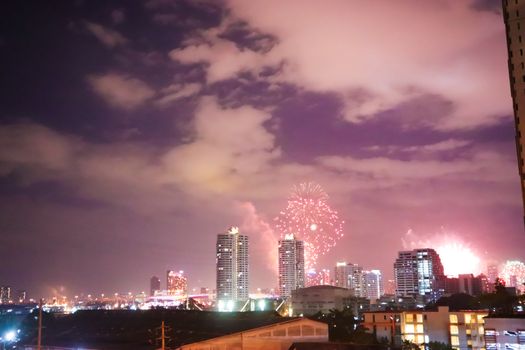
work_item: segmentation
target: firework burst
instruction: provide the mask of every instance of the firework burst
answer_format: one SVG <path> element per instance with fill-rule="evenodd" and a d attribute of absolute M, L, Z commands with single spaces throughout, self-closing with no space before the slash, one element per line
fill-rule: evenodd
<path fill-rule="evenodd" d="M 506 261 L 501 270 L 501 276 L 505 281 L 508 286 L 516 287 L 521 290 L 525 289 L 525 263 L 517 260 L 512 260 Z"/>
<path fill-rule="evenodd" d="M 306 182 L 293 187 L 292 191 L 288 199 L 288 203 L 286 209 L 280 212 L 275 219 L 275 226 L 277 231 L 283 238 L 285 234 L 293 234 L 300 239 L 304 241 L 305 249 L 305 269 L 314 268 L 319 257 L 327 253 L 343 235 L 342 230 L 344 221 L 340 220 L 337 212 L 328 205 L 328 196 L 321 186 L 312 182 Z"/>

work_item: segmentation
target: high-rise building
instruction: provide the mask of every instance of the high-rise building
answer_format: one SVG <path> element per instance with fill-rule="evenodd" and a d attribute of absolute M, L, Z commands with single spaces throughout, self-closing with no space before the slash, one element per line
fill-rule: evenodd
<path fill-rule="evenodd" d="M 10 302 L 12 299 L 12 291 L 10 286 L 1 286 L 0 289 L 0 300 L 2 304 L 6 304 Z"/>
<path fill-rule="evenodd" d="M 216 264 L 217 303 L 220 311 L 232 311 L 235 307 L 236 301 L 244 301 L 248 299 L 248 283 L 249 279 L 248 268 L 248 236 L 240 234 L 238 227 L 232 227 L 224 234 L 218 234 L 216 248 Z"/>
<path fill-rule="evenodd" d="M 168 294 L 172 295 L 181 296 L 187 296 L 187 279 L 182 270 L 177 272 L 176 271 L 168 270 L 167 273 L 167 280 L 166 287 Z"/>
<path fill-rule="evenodd" d="M 302 241 L 296 240 L 293 234 L 287 234 L 283 240 L 279 240 L 278 250 L 279 266 L 279 292 L 281 297 L 290 297 L 292 290 L 305 287 L 305 272 L 304 249 L 304 242 Z"/>
<path fill-rule="evenodd" d="M 525 55 L 525 0 L 503 0 L 503 15 L 505 23 L 507 39 L 508 57 L 508 65 L 510 81 L 511 94 L 513 101 L 513 106 L 516 129 L 516 145 L 518 160 L 518 165 L 521 183 L 523 201 L 525 210 L 525 163 L 524 159 L 525 135 Z"/>
<path fill-rule="evenodd" d="M 424 301 L 428 301 L 437 300 L 442 294 L 444 290 L 444 283 L 445 279 L 443 266 L 439 256 L 435 250 L 430 248 L 424 248 L 410 251 L 402 251 L 398 253 L 398 257 L 394 264 L 394 272 L 396 284 L 396 295 L 402 297 L 415 297 L 413 298 L 423 297 Z"/>
<path fill-rule="evenodd" d="M 357 264 L 348 263 L 349 271 L 348 287 L 352 292 L 353 296 L 359 297 L 366 298 L 366 288 L 363 267 Z"/>
<path fill-rule="evenodd" d="M 160 278 L 156 277 L 158 276 L 152 276 L 150 280 L 150 296 L 154 296 L 156 292 L 160 291 L 161 287 L 161 283 Z M 168 279 L 169 277 L 169 272 L 168 274 Z"/>
<path fill-rule="evenodd" d="M 334 270 L 334 285 L 337 287 L 345 288 L 349 288 L 349 277 L 351 274 L 351 270 L 349 265 L 345 262 L 337 262 L 335 267 Z"/>
<path fill-rule="evenodd" d="M 365 297 L 370 300 L 376 300 L 380 298 L 384 293 L 382 277 L 380 270 L 371 270 L 363 272 L 365 287 Z"/>
<path fill-rule="evenodd" d="M 487 275 L 488 281 L 489 283 L 494 284 L 495 283 L 499 273 L 497 264 L 495 263 L 491 263 L 487 265 Z"/>

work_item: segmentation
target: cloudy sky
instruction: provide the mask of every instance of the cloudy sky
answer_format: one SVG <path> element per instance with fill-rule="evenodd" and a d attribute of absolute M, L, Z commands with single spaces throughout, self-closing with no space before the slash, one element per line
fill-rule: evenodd
<path fill-rule="evenodd" d="M 32 296 L 62 287 L 67 293 L 147 290 L 149 277 L 164 274 L 166 269 L 185 270 L 191 287 L 215 286 L 215 236 L 235 224 L 250 237 L 251 289 L 276 286 L 274 217 L 284 208 L 291 186 L 304 181 L 317 181 L 330 196 L 330 204 L 345 222 L 344 236 L 330 253 L 320 259 L 318 268 L 330 268 L 338 261 L 345 260 L 380 269 L 390 278 L 398 249 L 451 242 L 480 258 L 480 271 L 487 260 L 523 259 L 523 221 L 508 81 L 504 29 L 498 1 L 447 0 L 353 1 L 251 1 L 158 0 L 136 1 L 63 1 L 51 4 L 40 1 L 12 1 L 2 4 L 0 131 L 0 283 L 27 289 Z"/>

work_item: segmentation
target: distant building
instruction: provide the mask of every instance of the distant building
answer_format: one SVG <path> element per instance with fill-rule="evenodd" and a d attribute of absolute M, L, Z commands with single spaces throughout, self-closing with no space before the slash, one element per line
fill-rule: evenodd
<path fill-rule="evenodd" d="M 292 296 L 291 301 L 293 313 L 295 315 L 312 315 L 318 312 L 328 312 L 332 309 L 342 310 L 346 305 L 348 300 L 353 297 L 351 291 L 348 289 L 326 285 L 318 285 L 299 289 L 292 291 Z"/>
<path fill-rule="evenodd" d="M 384 293 L 390 295 L 395 295 L 396 288 L 395 281 L 396 280 L 390 279 L 386 281 L 386 282 L 384 285 Z"/>
<path fill-rule="evenodd" d="M 487 265 L 487 274 L 488 282 L 493 285 L 495 284 L 496 280 L 498 277 L 499 272 L 497 264 L 493 263 Z"/>
<path fill-rule="evenodd" d="M 167 279 L 166 288 L 169 295 L 182 296 L 186 296 L 188 291 L 187 280 L 186 276 L 184 276 L 184 271 L 180 271 L 176 272 L 177 271 L 167 270 Z"/>
<path fill-rule="evenodd" d="M 322 269 L 318 271 L 315 269 L 309 269 L 306 273 L 306 279 L 305 283 L 307 287 L 326 285 L 331 285 L 330 272 L 328 269 Z"/>
<path fill-rule="evenodd" d="M 160 278 L 156 277 L 158 276 L 152 276 L 150 280 L 150 296 L 154 296 L 155 294 L 161 290 L 161 283 Z M 168 277 L 167 277 L 169 280 L 169 275 L 170 271 L 168 271 Z"/>
<path fill-rule="evenodd" d="M 363 325 L 369 333 L 374 333 L 379 341 L 383 340 L 391 344 L 399 346 L 405 341 L 409 341 L 418 345 L 423 348 L 431 342 L 437 342 L 446 344 L 457 350 L 469 349 L 478 350 L 484 350 L 484 317 L 488 315 L 488 311 L 484 310 L 450 311 L 446 305 L 434 311 L 417 310 L 365 312 Z"/>
<path fill-rule="evenodd" d="M 6 304 L 11 302 L 12 300 L 12 290 L 10 286 L 1 286 L 0 289 L 0 300 L 2 304 Z"/>
<path fill-rule="evenodd" d="M 351 273 L 349 265 L 345 262 L 337 262 L 335 267 L 334 268 L 334 286 L 344 288 L 349 288 L 349 277 Z"/>
<path fill-rule="evenodd" d="M 521 350 L 525 348 L 525 314 L 520 315 L 515 315 L 506 317 L 504 316 L 489 316 L 485 318 L 484 332 L 485 344 L 487 350 L 504 349 L 512 349 Z"/>
<path fill-rule="evenodd" d="M 511 93 L 513 101 L 514 117 L 516 129 L 516 145 L 518 160 L 518 164 L 524 208 L 525 208 L 525 163 L 524 158 L 525 136 L 525 78 L 525 64 L 524 60 L 525 42 L 523 37 L 525 32 L 525 0 L 503 0 L 503 14 L 506 30 L 508 53 L 508 63 Z"/>
<path fill-rule="evenodd" d="M 222 349 L 227 350 L 232 349 L 254 349 L 276 350 L 289 349 L 295 343 L 327 343 L 328 341 L 328 324 L 303 318 L 297 319 L 288 319 L 284 321 L 256 328 L 249 329 L 236 333 L 227 334 L 213 338 L 180 346 L 178 350 L 199 350 Z"/>
<path fill-rule="evenodd" d="M 357 264 L 349 263 L 350 274 L 349 277 L 348 287 L 352 292 L 353 295 L 357 297 L 367 297 L 365 279 L 363 267 Z"/>
<path fill-rule="evenodd" d="M 27 292 L 24 290 L 18 290 L 17 293 L 17 300 L 19 304 L 23 304 L 27 302 Z"/>
<path fill-rule="evenodd" d="M 374 301 L 380 298 L 384 293 L 382 276 L 380 270 L 371 270 L 369 271 L 365 271 L 363 275 L 364 279 L 364 283 L 365 297 L 370 300 Z"/>
<path fill-rule="evenodd" d="M 217 277 L 216 281 L 217 287 L 217 303 L 219 311 L 232 311 L 237 308 L 237 303 L 248 300 L 248 283 L 249 279 L 248 268 L 248 237 L 240 234 L 238 227 L 231 227 L 226 234 L 218 234 L 216 248 L 216 259 Z"/>
<path fill-rule="evenodd" d="M 439 256 L 435 250 L 430 248 L 425 248 L 409 251 L 402 251 L 398 253 L 398 257 L 394 264 L 394 272 L 396 284 L 396 296 L 411 297 L 422 299 L 423 303 L 437 300 L 444 292 L 444 283 L 445 279 L 443 266 Z"/>
<path fill-rule="evenodd" d="M 484 293 L 488 293 L 491 292 L 490 284 L 488 282 L 487 278 L 482 274 L 475 276 L 472 274 L 459 274 L 458 277 L 449 277 L 445 278 L 444 287 L 445 294 L 455 294 L 459 293 L 468 294 L 474 296 L 479 296 Z"/>
<path fill-rule="evenodd" d="M 303 288 L 305 285 L 305 272 L 304 249 L 304 241 L 296 240 L 292 233 L 291 235 L 286 235 L 284 239 L 279 241 L 278 250 L 279 272 L 279 293 L 281 297 L 290 297 L 292 290 L 299 288 Z"/>

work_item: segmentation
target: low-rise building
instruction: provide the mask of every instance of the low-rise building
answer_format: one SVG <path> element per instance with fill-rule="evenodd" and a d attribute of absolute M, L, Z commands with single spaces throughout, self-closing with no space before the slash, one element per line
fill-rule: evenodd
<path fill-rule="evenodd" d="M 487 350 L 502 349 L 525 350 L 525 315 L 521 314 L 522 315 L 505 316 L 507 317 L 499 316 L 490 316 L 485 318 L 484 336 L 485 340 L 485 346 Z"/>
<path fill-rule="evenodd" d="M 346 302 L 352 298 L 352 291 L 348 289 L 344 288 L 326 285 L 321 285 L 319 286 L 315 286 L 297 289 L 293 291 L 291 301 L 293 313 L 295 315 L 313 315 L 319 312 L 327 313 L 332 309 L 342 310 L 347 306 Z"/>
<path fill-rule="evenodd" d="M 370 333 L 374 333 L 379 341 L 383 340 L 395 345 L 400 345 L 404 341 L 409 341 L 423 347 L 430 342 L 438 342 L 450 345 L 455 349 L 484 349 L 484 317 L 488 315 L 487 311 L 481 310 L 449 311 L 448 306 L 443 306 L 434 311 L 426 310 L 400 311 L 381 311 L 364 313 L 364 325 Z"/>
<path fill-rule="evenodd" d="M 299 318 L 278 323 L 251 329 L 240 332 L 214 338 L 180 346 L 178 350 L 232 350 L 236 349 L 253 350 L 276 350 L 289 349 L 294 343 L 317 342 L 328 342 L 328 325 L 324 323 L 303 318 Z"/>

